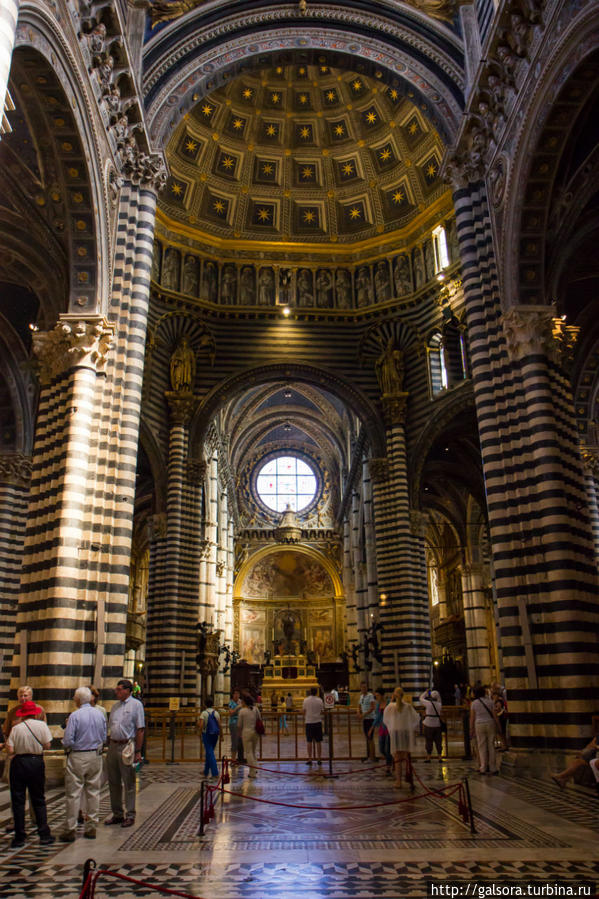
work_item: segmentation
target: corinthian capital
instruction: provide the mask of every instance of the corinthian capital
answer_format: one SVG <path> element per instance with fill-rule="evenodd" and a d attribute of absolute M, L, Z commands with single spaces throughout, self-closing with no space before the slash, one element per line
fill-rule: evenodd
<path fill-rule="evenodd" d="M 40 383 L 47 383 L 60 374 L 72 368 L 90 368 L 99 373 L 104 371 L 108 353 L 113 345 L 114 325 L 102 316 L 93 316 L 82 318 L 75 314 L 63 314 L 52 331 L 33 333 L 33 348 L 38 361 Z"/>
<path fill-rule="evenodd" d="M 502 319 L 505 338 L 509 355 L 512 360 L 519 360 L 532 355 L 544 355 L 551 356 L 554 351 L 553 323 L 556 310 L 551 306 L 532 306 L 513 306 L 505 312 Z"/>
<path fill-rule="evenodd" d="M 190 391 L 168 391 L 164 393 L 170 409 L 172 425 L 185 425 L 189 424 L 195 410 L 197 403 L 196 399 Z"/>
<path fill-rule="evenodd" d="M 599 446 L 592 446 L 586 445 L 580 447 L 580 451 L 585 473 L 599 480 Z"/>
<path fill-rule="evenodd" d="M 393 395 L 383 395 L 382 400 L 384 418 L 388 427 L 391 427 L 405 424 L 407 409 L 408 392 L 401 392 Z"/>
<path fill-rule="evenodd" d="M 21 486 L 28 486 L 31 478 L 32 463 L 31 458 L 20 453 L 10 453 L 8 454 L 0 454 L 0 482 Z"/>
<path fill-rule="evenodd" d="M 378 458 L 371 458 L 369 461 L 369 471 L 372 482 L 376 484 L 386 482 L 389 476 L 389 463 L 387 457 L 382 457 Z"/>

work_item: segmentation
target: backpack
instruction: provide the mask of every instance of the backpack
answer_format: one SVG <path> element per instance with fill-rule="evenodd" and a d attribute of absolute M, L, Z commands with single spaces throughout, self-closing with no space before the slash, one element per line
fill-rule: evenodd
<path fill-rule="evenodd" d="M 206 725 L 206 735 L 218 735 L 220 732 L 220 728 L 219 723 L 215 715 L 214 711 L 209 713 Z"/>

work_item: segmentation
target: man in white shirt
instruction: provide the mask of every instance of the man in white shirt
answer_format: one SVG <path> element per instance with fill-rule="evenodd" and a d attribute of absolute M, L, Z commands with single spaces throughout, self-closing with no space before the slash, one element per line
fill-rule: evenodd
<path fill-rule="evenodd" d="M 310 687 L 310 695 L 303 700 L 303 709 L 305 720 L 305 726 L 308 754 L 308 760 L 306 764 L 312 766 L 312 758 L 316 756 L 318 765 L 322 765 L 321 758 L 321 751 L 323 735 L 322 724 L 322 717 L 324 708 L 324 704 L 322 700 L 317 694 L 317 687 Z"/>
<path fill-rule="evenodd" d="M 144 710 L 142 703 L 131 695 L 133 686 L 130 680 L 122 679 L 117 684 L 115 691 L 117 701 L 111 709 L 109 720 L 110 741 L 107 756 L 107 766 L 112 814 L 104 823 L 109 826 L 119 824 L 123 827 L 131 827 L 135 822 L 136 802 L 135 777 L 135 764 L 141 761 L 141 751 L 145 729 Z M 134 758 L 127 757 L 123 758 L 123 751 L 134 742 Z M 125 814 L 123 808 L 123 786 L 125 793 Z"/>
<path fill-rule="evenodd" d="M 27 700 L 16 710 L 15 721 L 7 740 L 7 746 L 11 757 L 10 776 L 10 784 L 15 834 L 11 844 L 12 849 L 24 846 L 26 837 L 25 824 L 25 796 L 28 789 L 34 811 L 41 845 L 48 845 L 56 840 L 51 834 L 47 821 L 47 813 L 45 799 L 45 769 L 42 750 L 50 748 L 52 735 L 45 721 L 36 720 L 41 710 L 33 701 Z"/>
<path fill-rule="evenodd" d="M 362 720 L 364 734 L 366 741 L 366 747 L 367 755 L 362 759 L 362 763 L 371 760 L 376 760 L 374 742 L 371 735 L 376 704 L 375 699 L 366 682 L 361 682 L 361 692 L 358 701 L 358 715 Z"/>

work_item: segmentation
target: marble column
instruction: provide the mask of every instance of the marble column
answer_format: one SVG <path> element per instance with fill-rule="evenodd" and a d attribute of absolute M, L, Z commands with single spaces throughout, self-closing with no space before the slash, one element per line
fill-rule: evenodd
<path fill-rule="evenodd" d="M 19 6 L 18 0 L 0 0 L 0 137 L 5 129 L 4 112 L 15 37 Z"/>
<path fill-rule="evenodd" d="M 483 572 L 483 566 L 479 564 L 465 564 L 460 567 L 464 613 L 466 643 L 467 649 L 468 679 L 470 683 L 475 684 L 478 680 L 483 684 L 489 684 L 493 678 L 493 673 L 490 662 L 490 644 L 488 628 L 487 602 L 484 589 Z"/>

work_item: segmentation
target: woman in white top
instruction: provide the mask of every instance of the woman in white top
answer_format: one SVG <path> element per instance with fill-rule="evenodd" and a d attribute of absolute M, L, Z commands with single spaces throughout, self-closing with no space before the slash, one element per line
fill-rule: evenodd
<path fill-rule="evenodd" d="M 403 700 L 404 690 L 399 686 L 393 691 L 392 700 L 385 708 L 383 714 L 383 721 L 389 732 L 390 740 L 390 750 L 394 757 L 395 777 L 395 786 L 401 787 L 401 770 L 402 762 L 406 761 L 406 771 L 411 769 L 410 753 L 414 751 L 415 740 L 414 742 L 415 732 L 420 726 L 420 716 L 412 706 Z"/>
<path fill-rule="evenodd" d="M 238 722 L 238 732 L 242 742 L 246 763 L 250 766 L 248 775 L 251 779 L 257 777 L 257 769 L 256 748 L 260 737 L 256 731 L 256 720 L 261 717 L 258 707 L 254 705 L 254 699 L 248 694 L 242 694 L 241 699 L 242 707 L 239 713 Z"/>
<path fill-rule="evenodd" d="M 471 705 L 470 714 L 470 737 L 476 737 L 479 759 L 479 773 L 499 774 L 494 743 L 495 737 L 501 734 L 500 724 L 495 711 L 493 700 L 485 697 L 486 689 L 481 686 L 476 688 L 474 692 L 475 698 Z"/>
<path fill-rule="evenodd" d="M 440 694 L 435 690 L 427 690 L 420 697 L 419 701 L 424 705 L 425 711 L 425 716 L 423 720 L 423 727 L 425 739 L 426 757 L 425 761 L 430 762 L 433 744 L 437 747 L 438 761 L 442 763 L 442 729 L 441 714 L 442 704 Z"/>

